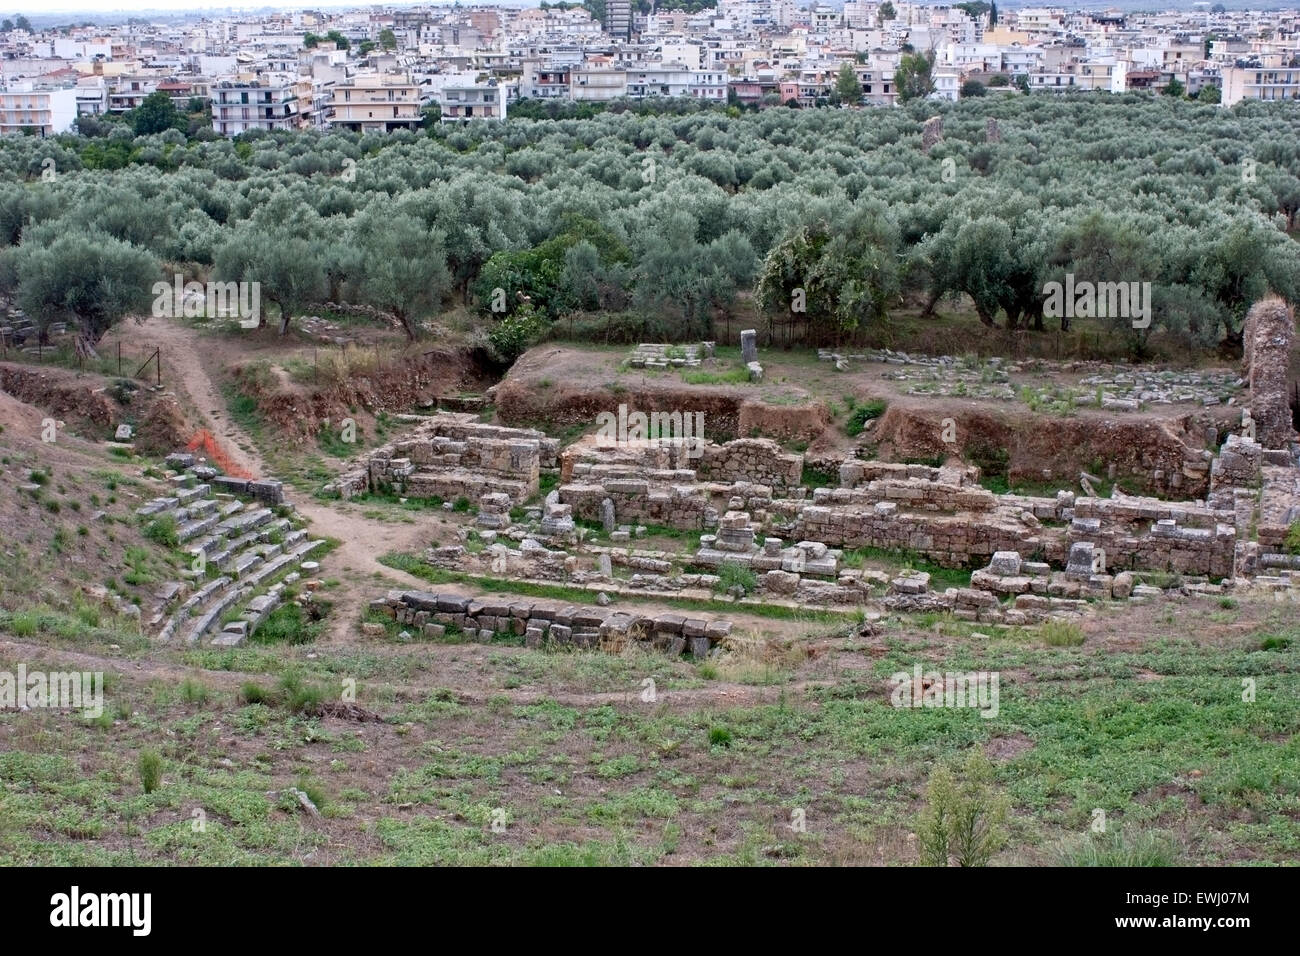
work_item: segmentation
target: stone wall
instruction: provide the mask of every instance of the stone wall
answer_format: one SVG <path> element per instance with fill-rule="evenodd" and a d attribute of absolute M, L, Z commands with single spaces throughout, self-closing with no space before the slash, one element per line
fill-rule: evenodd
<path fill-rule="evenodd" d="M 480 423 L 472 414 L 444 413 L 420 423 L 410 436 L 371 451 L 361 466 L 344 474 L 332 485 L 345 499 L 363 491 L 390 492 L 409 497 L 455 499 L 463 496 L 476 500 L 488 493 L 503 493 L 514 503 L 523 502 L 538 492 L 541 467 L 556 467 L 558 456 L 558 443 L 537 430 L 508 428 Z"/>
<path fill-rule="evenodd" d="M 1244 363 L 1250 390 L 1250 412 L 1256 424 L 1256 439 L 1266 448 L 1283 448 L 1295 439 L 1288 394 L 1288 376 L 1291 344 L 1294 333 L 1294 317 L 1290 309 L 1281 299 L 1271 298 L 1255 303 L 1249 311 L 1243 331 Z"/>
<path fill-rule="evenodd" d="M 761 483 L 783 488 L 797 486 L 801 483 L 804 460 L 802 455 L 785 453 L 779 444 L 769 439 L 739 439 L 723 444 L 705 443 L 696 465 L 699 475 L 717 481 L 743 481 Z"/>
<path fill-rule="evenodd" d="M 703 615 L 665 613 L 646 615 L 597 607 L 582 607 L 528 599 L 482 598 L 414 591 L 391 591 L 383 598 L 371 601 L 370 608 L 420 630 L 426 637 L 442 637 L 450 626 L 481 640 L 490 640 L 499 634 L 523 635 L 527 646 L 536 648 L 545 644 L 619 648 L 630 641 L 641 642 L 674 656 L 689 652 L 698 659 L 706 656 L 731 633 L 732 622 Z"/>

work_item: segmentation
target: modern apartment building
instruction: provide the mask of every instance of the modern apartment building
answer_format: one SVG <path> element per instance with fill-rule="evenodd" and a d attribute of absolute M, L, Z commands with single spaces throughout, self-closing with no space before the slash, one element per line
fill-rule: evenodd
<path fill-rule="evenodd" d="M 506 116 L 506 88 L 493 79 L 481 80 L 476 77 L 467 76 L 463 78 L 450 79 L 443 84 L 440 101 L 441 109 L 441 123 L 458 123 L 481 119 L 492 121 L 503 120 Z"/>
<path fill-rule="evenodd" d="M 44 89 L 30 83 L 17 83 L 0 90 L 0 135 L 31 132 L 37 135 L 46 136 L 67 132 L 71 127 L 77 115 L 76 88 Z"/>
<path fill-rule="evenodd" d="M 416 130 L 422 122 L 420 90 L 407 73 L 360 74 L 334 87 L 332 101 L 333 114 L 331 124 L 334 128 L 359 132 L 391 132 L 398 129 Z"/>
<path fill-rule="evenodd" d="M 221 81 L 212 88 L 212 120 L 214 130 L 222 135 L 233 136 L 253 130 L 297 129 L 299 125 L 299 101 L 296 86 L 298 77 L 285 74 L 262 74 L 258 76 Z"/>
<path fill-rule="evenodd" d="M 632 24 L 632 7 L 631 0 L 606 0 L 604 25 L 606 33 L 615 38 L 630 39 Z"/>
<path fill-rule="evenodd" d="M 1289 57 L 1279 52 L 1236 61 L 1233 65 L 1226 65 L 1221 69 L 1222 83 L 1221 105 L 1227 107 L 1247 99 L 1271 101 L 1300 99 L 1300 57 Z"/>

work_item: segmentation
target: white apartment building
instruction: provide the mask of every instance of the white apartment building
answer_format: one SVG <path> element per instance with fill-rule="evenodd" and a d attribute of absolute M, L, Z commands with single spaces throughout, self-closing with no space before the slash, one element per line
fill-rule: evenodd
<path fill-rule="evenodd" d="M 261 75 L 225 80 L 214 84 L 212 91 L 212 121 L 214 130 L 223 136 L 234 136 L 253 130 L 297 129 L 300 121 L 297 77 L 285 74 L 259 74 Z"/>
<path fill-rule="evenodd" d="M 477 75 L 464 74 L 447 79 L 442 85 L 440 97 L 441 123 L 460 123 L 480 119 L 494 121 L 505 119 L 507 112 L 506 88 L 494 79 L 480 79 Z"/>
<path fill-rule="evenodd" d="M 955 71 L 943 70 L 938 70 L 933 72 L 932 76 L 935 88 L 930 98 L 955 102 L 959 99 L 961 82 L 961 75 Z"/>
<path fill-rule="evenodd" d="M 75 88 L 43 89 L 29 83 L 15 83 L 0 91 L 0 135 L 23 133 L 30 131 L 41 136 L 55 135 L 69 131 L 76 117 L 76 92 Z"/>
<path fill-rule="evenodd" d="M 570 74 L 570 100 L 581 102 L 606 102 L 627 96 L 630 75 L 624 71 L 613 69 L 609 63 L 590 62 L 580 67 L 575 67 Z"/>
<path fill-rule="evenodd" d="M 108 111 L 108 87 L 104 77 L 100 76 L 82 77 L 78 82 L 75 92 L 76 115 L 102 115 Z"/>
<path fill-rule="evenodd" d="M 155 77 L 143 77 L 134 76 L 120 78 L 108 93 L 108 111 L 116 113 L 125 112 L 139 107 L 147 97 L 157 90 L 159 79 Z"/>

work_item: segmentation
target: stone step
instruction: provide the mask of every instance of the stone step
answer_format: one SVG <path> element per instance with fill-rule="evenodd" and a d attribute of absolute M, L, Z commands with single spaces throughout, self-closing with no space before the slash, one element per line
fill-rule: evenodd
<path fill-rule="evenodd" d="M 186 643 L 195 644 L 211 627 L 214 622 L 230 607 L 245 596 L 249 590 L 245 588 L 232 588 L 221 593 L 199 617 L 186 636 Z"/>
<path fill-rule="evenodd" d="M 269 541 L 272 536 L 277 534 L 282 537 L 292 529 L 292 523 L 287 519 L 282 518 L 262 526 L 259 530 L 258 537 L 260 541 L 265 542 Z"/>
<path fill-rule="evenodd" d="M 178 499 L 171 497 L 159 497 L 151 500 L 136 510 L 136 514 L 144 517 L 155 516 L 172 512 L 179 504 Z"/>
<path fill-rule="evenodd" d="M 260 527 L 273 519 L 274 515 L 270 509 L 260 508 L 256 510 L 242 512 L 225 519 L 217 525 L 217 533 L 230 537 L 236 537 Z"/>
<path fill-rule="evenodd" d="M 212 499 L 200 499 L 185 507 L 177 510 L 177 520 L 181 522 L 195 520 L 210 515 L 217 516 L 217 502 Z"/>
<path fill-rule="evenodd" d="M 175 495 L 178 501 L 182 504 L 187 504 L 191 502 L 206 498 L 212 490 L 208 484 L 199 484 L 192 487 L 183 488 L 177 490 Z"/>
<path fill-rule="evenodd" d="M 253 569 L 264 563 L 265 559 L 262 555 L 251 552 L 246 552 L 237 556 L 232 563 L 231 572 L 235 578 L 242 579 Z"/>
<path fill-rule="evenodd" d="M 161 641 L 168 641 L 194 610 L 202 606 L 214 595 L 221 593 L 232 581 L 229 577 L 222 576 L 207 583 L 192 594 L 176 611 L 163 627 L 158 636 Z"/>
<path fill-rule="evenodd" d="M 177 536 L 178 542 L 185 542 L 217 526 L 218 518 L 215 514 L 200 519 L 184 523 L 177 530 Z"/>
<path fill-rule="evenodd" d="M 221 503 L 218 510 L 220 515 L 223 520 L 244 510 L 244 503 L 237 500 L 229 500 Z"/>
<path fill-rule="evenodd" d="M 326 542 L 320 539 L 310 541 L 298 546 L 292 550 L 275 558 L 256 569 L 246 580 L 248 584 L 255 586 L 285 568 L 290 566 L 318 548 L 324 546 Z"/>

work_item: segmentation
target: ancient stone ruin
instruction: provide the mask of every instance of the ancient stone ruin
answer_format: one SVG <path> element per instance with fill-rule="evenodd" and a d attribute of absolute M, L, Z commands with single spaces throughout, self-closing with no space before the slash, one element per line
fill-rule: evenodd
<path fill-rule="evenodd" d="M 537 492 L 541 468 L 555 468 L 559 443 L 539 431 L 484 424 L 470 413 L 443 413 L 423 419 L 411 436 L 369 452 L 361 466 L 346 472 L 330 488 L 345 498 L 368 491 L 420 498 L 439 498 L 449 501 L 464 497 L 475 501 L 490 491 L 506 495 L 513 503 L 522 503 Z"/>
<path fill-rule="evenodd" d="M 384 598 L 372 601 L 370 609 L 420 631 L 422 636 L 435 639 L 445 637 L 449 630 L 467 634 L 480 641 L 490 641 L 499 634 L 523 636 L 527 647 L 540 647 L 545 643 L 591 648 L 600 645 L 641 643 L 675 657 L 687 652 L 702 660 L 731 634 L 732 622 L 714 617 L 665 613 L 654 615 L 529 600 L 504 600 L 414 591 L 390 591 Z"/>
<path fill-rule="evenodd" d="M 1243 362 L 1250 389 L 1250 414 L 1255 424 L 1255 437 L 1264 448 L 1284 448 L 1296 438 L 1288 397 L 1288 373 L 1290 353 L 1295 327 L 1294 315 L 1281 299 L 1271 298 L 1256 303 L 1248 312 L 1243 331 Z"/>
<path fill-rule="evenodd" d="M 1145 600 L 1170 587 L 1191 595 L 1252 586 L 1300 597 L 1300 556 L 1289 553 L 1300 514 L 1300 456 L 1286 401 L 1291 316 L 1279 303 L 1266 301 L 1252 309 L 1246 325 L 1249 402 L 1240 427 L 1220 445 L 1221 426 L 1209 427 L 1194 460 L 1170 460 L 1180 479 L 1157 482 L 1162 490 L 1194 489 L 1205 496 L 1171 500 L 1123 493 L 1118 486 L 1104 498 L 1083 478 L 1084 491 L 1060 490 L 1051 495 L 998 494 L 983 486 L 979 469 L 952 458 L 944 465 L 899 463 L 857 458 L 807 460 L 768 438 L 744 438 L 725 442 L 583 437 L 563 449 L 539 432 L 481 424 L 473 415 L 443 414 L 422 420 L 411 437 L 375 450 L 339 481 L 340 494 L 374 491 L 448 499 L 463 495 L 478 507 L 472 525 L 459 529 L 460 542 L 428 548 L 423 557 L 430 566 L 456 572 L 585 588 L 600 609 L 524 610 L 487 601 L 392 594 L 376 604 L 402 622 L 428 628 L 455 625 L 481 636 L 508 630 L 529 640 L 588 645 L 629 636 L 678 653 L 708 633 L 709 622 L 682 624 L 603 611 L 618 596 L 736 600 L 802 607 L 865 607 L 870 613 L 936 611 L 977 623 L 1030 626 L 1049 616 L 1083 614 L 1090 601 Z M 1143 380 L 1114 371 L 1103 381 L 1117 389 L 1128 384 L 1153 403 L 1235 385 L 1175 372 L 1142 373 Z M 926 570 L 886 572 L 868 565 L 866 555 L 914 556 L 946 569 L 970 569 L 969 586 L 936 588 Z M 687 548 L 659 549 L 646 538 L 691 537 Z M 555 475 L 555 487 L 539 503 L 537 495 L 542 474 Z M 646 350 L 646 361 L 689 362 L 700 353 L 654 357 Z M 741 346 L 752 354 L 756 338 L 746 331 Z M 808 464 L 820 478 L 809 485 Z"/>

